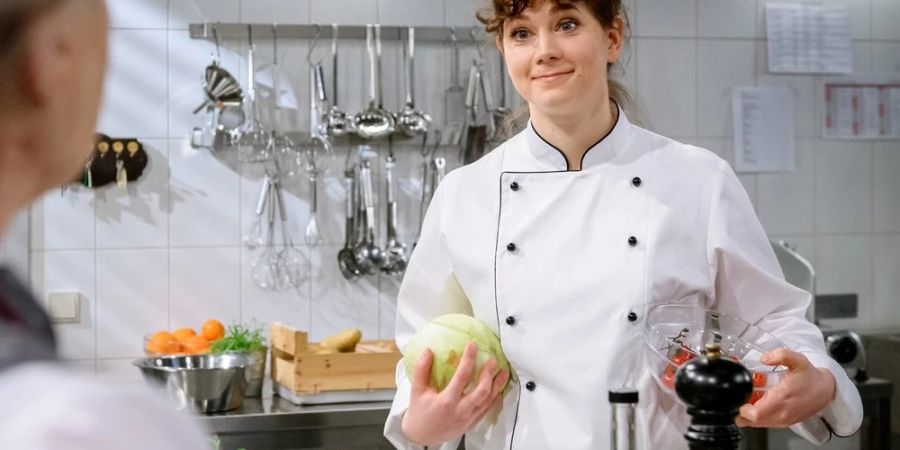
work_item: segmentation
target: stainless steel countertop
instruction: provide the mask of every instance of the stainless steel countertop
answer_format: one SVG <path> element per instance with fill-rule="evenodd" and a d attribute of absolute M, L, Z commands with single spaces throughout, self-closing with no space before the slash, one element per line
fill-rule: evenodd
<path fill-rule="evenodd" d="M 230 412 L 202 415 L 201 419 L 212 432 L 253 432 L 276 429 L 293 428 L 322 428 L 356 426 L 383 425 L 391 406 L 391 402 L 367 402 L 319 405 L 296 405 L 285 399 L 267 392 L 262 398 L 245 398 L 241 407 Z"/>

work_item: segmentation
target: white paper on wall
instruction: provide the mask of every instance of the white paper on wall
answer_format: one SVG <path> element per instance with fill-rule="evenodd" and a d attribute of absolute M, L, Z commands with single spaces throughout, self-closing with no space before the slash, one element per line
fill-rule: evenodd
<path fill-rule="evenodd" d="M 734 143 L 735 171 L 741 173 L 776 172 L 793 171 L 795 166 L 794 149 L 794 128 L 793 93 L 788 87 L 737 87 L 733 89 L 732 99 L 734 126 Z"/>
<path fill-rule="evenodd" d="M 853 47 L 849 8 L 844 5 L 829 5 L 813 3 L 766 3 L 766 10 L 769 72 L 778 73 L 819 73 L 848 74 L 853 72 Z"/>
<path fill-rule="evenodd" d="M 822 89 L 825 107 L 825 113 L 823 119 L 823 137 L 837 139 L 900 139 L 900 79 L 895 75 L 872 75 L 858 75 L 824 80 Z"/>

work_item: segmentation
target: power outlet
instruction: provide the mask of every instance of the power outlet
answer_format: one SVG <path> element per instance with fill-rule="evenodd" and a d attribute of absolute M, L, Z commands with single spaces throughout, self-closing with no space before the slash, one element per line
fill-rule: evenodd
<path fill-rule="evenodd" d="M 58 324 L 71 324 L 80 323 L 81 297 L 79 293 L 51 293 L 48 297 L 48 312 L 52 322 Z"/>

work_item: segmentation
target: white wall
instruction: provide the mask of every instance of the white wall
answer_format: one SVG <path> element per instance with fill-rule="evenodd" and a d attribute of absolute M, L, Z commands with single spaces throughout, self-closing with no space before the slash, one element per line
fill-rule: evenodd
<path fill-rule="evenodd" d="M 241 247 L 241 235 L 252 223 L 252 210 L 260 183 L 259 172 L 207 152 L 192 150 L 186 140 L 189 129 L 200 121 L 189 113 L 202 99 L 200 79 L 214 45 L 188 38 L 187 24 L 198 21 L 365 24 L 474 25 L 469 1 L 452 0 L 111 0 L 111 61 L 100 131 L 114 136 L 142 138 L 152 159 L 150 170 L 131 192 L 115 189 L 100 192 L 50 193 L 32 208 L 31 270 L 34 288 L 41 293 L 76 290 L 84 294 L 84 324 L 58 326 L 64 356 L 87 368 L 127 378 L 138 376 L 129 361 L 141 353 L 141 335 L 160 329 L 199 325 L 204 319 L 284 321 L 311 331 L 313 340 L 348 326 L 359 326 L 368 338 L 392 337 L 398 280 L 383 276 L 357 283 L 344 282 L 334 258 L 343 241 L 341 160 L 334 160 L 319 193 L 324 245 L 302 249 L 308 260 L 309 280 L 297 293 L 273 294 L 257 290 L 248 271 L 255 254 Z M 900 326 L 900 301 L 894 297 L 900 273 L 900 149 L 897 142 L 863 143 L 830 142 L 818 139 L 816 76 L 767 75 L 762 0 L 630 0 L 629 5 L 634 33 L 625 82 L 636 92 L 653 129 L 686 142 L 700 144 L 731 160 L 730 86 L 784 84 L 795 90 L 799 170 L 790 174 L 741 176 L 768 232 L 798 246 L 801 252 L 813 259 L 819 272 L 819 293 L 859 293 L 860 317 L 849 324 L 863 326 Z M 849 5 L 853 13 L 857 71 L 900 71 L 900 5 L 894 0 L 830 0 Z M 419 104 L 443 122 L 443 90 L 448 84 L 448 51 L 435 45 L 420 45 L 417 87 Z M 353 112 L 364 106 L 365 68 L 363 43 L 341 45 L 341 107 Z M 403 236 L 407 242 L 414 237 L 420 160 L 415 149 L 399 146 Z M 306 41 L 281 42 L 281 61 L 290 70 L 293 86 L 307 96 Z M 291 183 L 288 198 L 293 234 L 299 242 L 308 217 L 308 189 L 301 179 Z M 399 45 L 386 43 L 386 106 L 395 108 L 400 102 Z M 246 78 L 242 42 L 228 42 L 223 50 L 223 66 Z M 303 130 L 307 114 L 301 111 L 297 117 L 281 117 Z M 258 43 L 265 63 L 271 53 L 266 41 Z M 328 63 L 326 42 L 318 53 Z"/>

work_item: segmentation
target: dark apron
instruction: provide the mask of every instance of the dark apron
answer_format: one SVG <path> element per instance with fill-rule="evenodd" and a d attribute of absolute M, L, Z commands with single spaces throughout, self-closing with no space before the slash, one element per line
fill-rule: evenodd
<path fill-rule="evenodd" d="M 49 317 L 28 289 L 20 283 L 8 269 L 0 268 L 0 373 L 15 366 L 29 362 L 50 361 L 57 359 L 55 337 Z"/>

